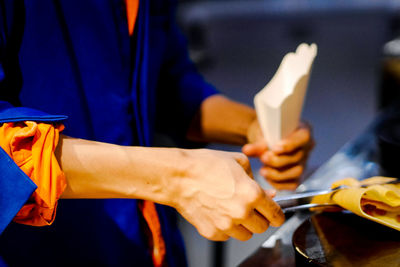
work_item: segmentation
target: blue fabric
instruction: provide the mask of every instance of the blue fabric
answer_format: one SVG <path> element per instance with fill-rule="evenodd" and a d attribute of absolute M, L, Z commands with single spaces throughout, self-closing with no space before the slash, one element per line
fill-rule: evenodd
<path fill-rule="evenodd" d="M 0 146 L 0 186 L 1 190 L 0 199 L 0 233 L 4 232 L 3 231 L 10 222 L 36 189 L 37 187 L 25 173 L 21 170 Z M 28 120 L 50 122 L 62 121 L 66 119 L 66 116 L 58 115 L 51 115 L 41 111 L 23 107 L 14 107 L 7 102 L 0 100 L 0 123 L 9 122 L 24 121 Z"/>
<path fill-rule="evenodd" d="M 124 0 L 39 0 L 19 1 L 5 0 L 0 8 L 4 18 L 0 23 L 0 63 L 4 74 L 0 81 L 0 99 L 53 114 L 63 114 L 67 116 L 65 135 L 123 145 L 151 146 L 153 139 L 153 132 L 160 132 L 170 134 L 177 138 L 183 137 L 190 121 L 203 99 L 216 93 L 215 89 L 204 81 L 188 58 L 185 40 L 174 23 L 175 1 L 159 0 L 141 0 L 134 36 L 129 37 Z M 37 228 L 11 223 L 0 237 L 0 257 L 11 265 L 71 266 L 75 265 L 90 266 L 152 266 L 151 259 L 143 232 L 141 215 L 137 208 L 137 200 L 116 199 L 112 200 L 59 200 L 57 216 L 53 226 Z M 158 205 L 163 234 L 166 242 L 168 266 L 187 266 L 182 240 L 176 225 L 175 211 L 170 208 Z M 17 98 L 4 93 L 3 87 L 10 92 L 20 92 Z M 44 263 L 40 256 L 45 253 L 47 258 Z"/>
<path fill-rule="evenodd" d="M 37 187 L 30 179 L 13 161 L 0 146 L 0 186 L 1 190 L 0 199 L 0 233 L 2 232 L 29 198 L 34 191 Z"/>
<path fill-rule="evenodd" d="M 67 116 L 61 115 L 51 115 L 42 111 L 24 107 L 14 107 L 7 102 L 0 100 L 0 123 L 10 122 L 25 121 L 29 120 L 33 121 L 52 122 L 63 121 L 67 119 Z"/>

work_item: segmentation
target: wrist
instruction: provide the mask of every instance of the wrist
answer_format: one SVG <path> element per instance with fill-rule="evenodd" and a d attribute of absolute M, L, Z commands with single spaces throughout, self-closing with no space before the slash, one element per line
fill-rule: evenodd
<path fill-rule="evenodd" d="M 193 137 L 196 136 L 197 140 L 202 140 L 208 142 L 216 142 L 240 145 L 244 145 L 247 140 L 247 132 L 250 125 L 256 117 L 256 114 L 254 109 L 248 106 L 231 100 L 221 95 L 214 95 L 204 100 L 200 108 L 198 115 L 192 124 L 190 133 L 187 137 L 194 139 Z"/>
<path fill-rule="evenodd" d="M 143 199 L 170 206 L 174 206 L 174 197 L 176 193 L 177 186 L 175 178 L 180 175 L 184 175 L 180 162 L 182 153 L 180 149 L 172 148 L 160 148 L 138 147 L 126 147 L 129 162 L 125 165 L 128 166 L 126 172 L 127 180 L 130 180 L 136 184 L 133 190 L 129 191 L 127 197 L 130 198 Z"/>

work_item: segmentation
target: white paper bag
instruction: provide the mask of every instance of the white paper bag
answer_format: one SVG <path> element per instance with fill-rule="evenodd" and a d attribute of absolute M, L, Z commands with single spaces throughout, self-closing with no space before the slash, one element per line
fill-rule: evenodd
<path fill-rule="evenodd" d="M 276 73 L 269 83 L 254 97 L 254 101 L 258 119 L 264 136 L 265 137 L 269 147 L 273 147 L 278 141 L 286 137 L 298 127 L 305 95 L 311 70 L 312 64 L 317 53 L 317 47 L 314 43 L 310 45 L 302 43 L 297 48 L 295 53 L 289 53 L 285 55 Z"/>

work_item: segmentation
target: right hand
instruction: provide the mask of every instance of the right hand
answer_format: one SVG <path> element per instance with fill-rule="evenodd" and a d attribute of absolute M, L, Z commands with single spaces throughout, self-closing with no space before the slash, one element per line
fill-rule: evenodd
<path fill-rule="evenodd" d="M 274 192 L 263 190 L 252 178 L 249 160 L 244 154 L 240 153 L 216 151 L 207 149 L 199 149 L 197 150 L 184 150 L 185 157 L 188 161 L 186 175 L 178 175 L 178 184 L 175 188 L 175 197 L 172 205 L 186 219 L 197 228 L 198 232 L 207 239 L 218 241 L 226 240 L 232 237 L 244 241 L 250 239 L 253 233 L 262 233 L 270 226 L 280 226 L 284 221 L 284 216 L 279 206 L 272 199 Z"/>
<path fill-rule="evenodd" d="M 243 146 L 242 150 L 247 156 L 259 158 L 263 165 L 260 169 L 260 175 L 264 177 L 272 186 L 279 190 L 294 190 L 298 185 L 306 164 L 308 156 L 314 145 L 314 141 L 312 137 L 312 133 L 311 126 L 306 123 L 300 123 L 299 127 L 292 133 L 273 147 L 270 150 L 262 134 L 261 128 L 256 118 L 248 130 L 247 136 L 249 143 Z"/>

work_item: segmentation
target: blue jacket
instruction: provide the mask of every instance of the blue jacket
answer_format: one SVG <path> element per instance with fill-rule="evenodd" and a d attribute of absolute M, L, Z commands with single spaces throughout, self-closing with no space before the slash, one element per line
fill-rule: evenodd
<path fill-rule="evenodd" d="M 27 120 L 52 121 L 65 120 L 65 135 L 123 145 L 151 146 L 155 132 L 164 132 L 179 139 L 183 136 L 190 120 L 204 98 L 216 93 L 215 89 L 204 81 L 188 58 L 186 44 L 174 21 L 175 1 L 159 0 L 141 0 L 134 36 L 129 37 L 124 0 L 0 0 L 0 101 L 0 122 Z M 0 233 L 0 262 L 12 266 L 77 266 L 152 266 L 151 259 L 141 227 L 142 219 L 135 200 L 60 200 L 56 219 L 52 226 L 40 228 L 9 223 L 36 187 L 29 179 L 12 161 L 4 151 L 0 149 Z M 186 262 L 182 240 L 176 226 L 175 213 L 171 208 L 158 205 L 163 235 L 166 242 L 168 266 L 185 266 Z"/>

